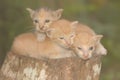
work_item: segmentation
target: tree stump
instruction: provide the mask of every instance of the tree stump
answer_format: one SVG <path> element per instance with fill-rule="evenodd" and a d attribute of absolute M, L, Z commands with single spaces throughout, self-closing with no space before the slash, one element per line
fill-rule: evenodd
<path fill-rule="evenodd" d="M 7 55 L 5 60 L 1 69 L 0 76 L 0 80 L 99 80 L 100 73 L 101 69 L 101 56 L 95 56 L 89 60 L 86 60 L 86 61 L 76 57 L 71 58 L 55 59 L 38 60 L 33 58 L 22 56 L 17 55 L 11 52 L 10 51 Z"/>

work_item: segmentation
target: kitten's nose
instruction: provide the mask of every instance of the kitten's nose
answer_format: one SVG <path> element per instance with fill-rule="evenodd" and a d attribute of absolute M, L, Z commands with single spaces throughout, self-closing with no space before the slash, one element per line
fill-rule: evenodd
<path fill-rule="evenodd" d="M 88 58 L 88 54 L 83 54 L 83 57 L 87 59 Z"/>
<path fill-rule="evenodd" d="M 71 43 L 66 41 L 67 45 L 70 46 L 71 44 Z"/>
<path fill-rule="evenodd" d="M 39 28 L 41 29 L 42 31 L 44 27 L 45 26 L 43 26 Z"/>

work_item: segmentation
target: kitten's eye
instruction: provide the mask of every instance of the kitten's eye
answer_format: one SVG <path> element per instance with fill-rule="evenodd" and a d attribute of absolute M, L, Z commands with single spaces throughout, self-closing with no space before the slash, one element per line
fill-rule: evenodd
<path fill-rule="evenodd" d="M 50 20 L 45 20 L 46 23 L 50 22 Z"/>
<path fill-rule="evenodd" d="M 90 47 L 89 50 L 93 50 L 93 47 Z"/>
<path fill-rule="evenodd" d="M 64 39 L 64 37 L 60 37 L 60 39 Z"/>
<path fill-rule="evenodd" d="M 34 20 L 35 24 L 36 23 L 40 22 L 38 20 Z"/>
<path fill-rule="evenodd" d="M 80 50 L 82 50 L 82 48 L 80 47 L 76 47 Z"/>

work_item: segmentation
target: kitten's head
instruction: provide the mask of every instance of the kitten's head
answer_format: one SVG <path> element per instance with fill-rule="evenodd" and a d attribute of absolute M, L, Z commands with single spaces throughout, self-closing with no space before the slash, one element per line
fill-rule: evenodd
<path fill-rule="evenodd" d="M 72 43 L 73 45 L 73 38 L 75 37 L 74 26 L 76 23 L 77 25 L 77 21 L 72 22 L 62 19 L 63 20 L 59 20 L 50 25 L 50 29 L 48 29 L 47 36 L 49 37 L 54 41 L 61 46 L 65 48 L 69 48 L 71 45 Z"/>
<path fill-rule="evenodd" d="M 77 34 L 75 38 L 74 39 L 74 45 L 73 43 L 74 49 L 75 51 L 78 56 L 83 59 L 86 60 L 90 58 L 91 58 L 94 53 L 95 48 L 97 44 L 97 42 L 98 44 L 103 36 L 101 35 L 94 35 L 94 36 L 89 34 L 85 32 Z"/>
<path fill-rule="evenodd" d="M 60 18 L 63 11 L 63 9 L 59 9 L 55 11 L 50 10 L 46 8 L 42 8 L 37 10 L 33 10 L 29 8 L 26 9 L 29 11 L 29 12 L 35 26 L 37 31 L 43 32 L 47 31 L 46 30 L 52 22 L 58 20 Z"/>

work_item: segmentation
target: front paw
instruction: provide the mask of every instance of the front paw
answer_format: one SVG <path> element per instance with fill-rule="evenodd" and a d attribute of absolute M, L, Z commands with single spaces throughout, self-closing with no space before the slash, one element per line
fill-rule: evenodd
<path fill-rule="evenodd" d="M 96 51 L 96 53 L 100 55 L 107 55 L 107 50 L 104 48 L 102 48 Z"/>
<path fill-rule="evenodd" d="M 107 55 L 107 50 L 104 48 L 105 49 L 101 50 L 101 55 Z"/>

